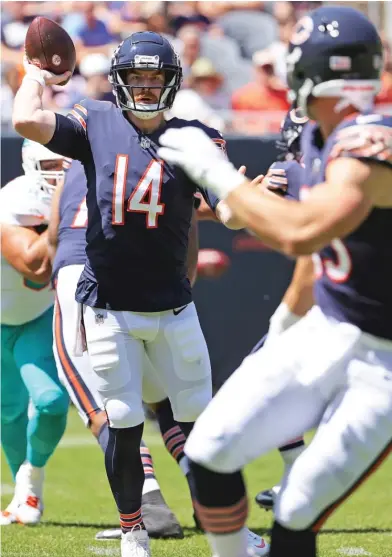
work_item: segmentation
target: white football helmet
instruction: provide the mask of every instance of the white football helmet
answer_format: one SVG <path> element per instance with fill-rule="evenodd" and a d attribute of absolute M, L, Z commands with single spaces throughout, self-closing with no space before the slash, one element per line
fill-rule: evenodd
<path fill-rule="evenodd" d="M 41 161 L 58 160 L 64 160 L 64 156 L 54 153 L 39 143 L 25 139 L 22 148 L 22 166 L 26 176 L 31 177 L 32 181 L 32 186 L 36 187 L 49 197 L 51 197 L 56 188 L 62 180 L 64 176 L 64 170 L 43 170 L 41 167 Z M 55 185 L 50 184 L 48 180 L 55 180 Z"/>

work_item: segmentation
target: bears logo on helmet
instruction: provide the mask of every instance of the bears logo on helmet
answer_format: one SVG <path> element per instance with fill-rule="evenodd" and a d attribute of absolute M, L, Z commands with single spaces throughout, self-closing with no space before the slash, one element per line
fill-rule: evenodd
<path fill-rule="evenodd" d="M 340 108 L 352 104 L 361 110 L 370 109 L 375 96 L 381 88 L 380 74 L 381 72 L 382 46 L 380 38 L 374 25 L 359 11 L 353 8 L 338 6 L 325 6 L 312 11 L 298 22 L 291 41 L 287 58 L 288 66 L 287 78 L 290 91 L 290 97 L 306 114 L 309 101 L 312 97 L 333 97 L 342 98 L 346 104 L 341 103 Z"/>

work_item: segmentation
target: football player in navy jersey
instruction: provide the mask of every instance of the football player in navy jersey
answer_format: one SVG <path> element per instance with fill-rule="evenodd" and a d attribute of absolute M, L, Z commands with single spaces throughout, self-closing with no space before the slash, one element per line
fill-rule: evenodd
<path fill-rule="evenodd" d="M 374 113 L 371 106 L 381 86 L 382 50 L 381 40 L 373 24 L 359 11 L 346 7 L 325 6 L 311 12 L 298 22 L 290 44 L 288 56 L 290 96 L 316 124 L 306 126 L 301 137 L 306 183 L 310 188 L 301 203 L 260 194 L 243 181 L 202 131 L 192 128 L 167 131 L 160 139 L 163 146 L 158 153 L 164 159 L 180 166 L 195 180 L 214 191 L 225 200 L 235 215 L 268 245 L 290 256 L 316 255 L 315 305 L 305 316 L 263 349 L 249 356 L 225 384 L 198 420 L 185 446 L 195 484 L 196 506 L 216 557 L 242 557 L 247 554 L 243 526 L 247 513 L 247 500 L 241 470 L 246 463 L 312 428 L 317 428 L 316 435 L 285 476 L 274 506 L 275 519 L 272 531 L 271 557 L 291 555 L 315 557 L 317 532 L 330 514 L 385 458 L 392 446 L 392 248 L 389 241 L 392 231 L 392 117 Z"/>
<path fill-rule="evenodd" d="M 111 103 L 86 99 L 75 105 L 68 117 L 41 108 L 44 85 L 60 83 L 69 77 L 69 72 L 57 77 L 26 62 L 26 75 L 15 98 L 13 120 L 17 132 L 83 164 L 88 188 L 86 201 L 88 213 L 86 261 L 76 292 L 79 308 L 75 352 L 87 349 L 109 422 L 109 439 L 105 457 L 107 475 L 119 512 L 123 533 L 121 545 L 122 557 L 150 555 L 149 543 L 141 515 L 141 499 L 144 476 L 139 449 L 143 429 L 142 382 L 147 379 L 160 384 L 170 400 L 174 415 L 185 435 L 189 434 L 195 420 L 211 399 L 211 373 L 208 351 L 197 316 L 186 268 L 188 234 L 193 208 L 193 198 L 197 188 L 227 226 L 238 227 L 227 206 L 204 188 L 197 186 L 184 172 L 160 159 L 157 154 L 158 141 L 164 130 L 186 126 L 189 122 L 174 118 L 166 122 L 163 113 L 171 107 L 182 80 L 182 70 L 178 57 L 167 39 L 155 33 L 135 33 L 121 43 L 114 54 L 109 77 L 117 100 L 117 107 Z M 201 128 L 223 149 L 225 142 L 217 131 L 193 120 L 193 125 Z M 143 365 L 146 353 L 160 377 L 147 377 Z"/>
<path fill-rule="evenodd" d="M 108 442 L 108 426 L 101 397 L 96 387 L 87 351 L 80 357 L 74 357 L 73 352 L 74 339 L 72 332 L 75 310 L 75 290 L 86 259 L 86 243 L 87 209 L 85 201 L 87 190 L 87 184 L 82 165 L 77 161 L 73 161 L 71 165 L 67 161 L 64 165 L 68 168 L 64 185 L 56 190 L 53 200 L 49 228 L 49 243 L 53 267 L 53 278 L 57 295 L 53 323 L 54 351 L 59 375 L 83 421 L 90 429 L 105 453 Z M 140 448 L 145 478 L 143 487 L 142 506 L 143 520 L 150 537 L 183 537 L 183 532 L 175 517 L 166 504 L 163 498 L 155 476 L 151 455 L 143 442 Z M 174 419 L 170 403 L 160 384 L 149 381 L 148 377 L 155 373 L 146 354 L 144 364 L 147 373 L 143 379 L 143 399 L 156 414 L 159 426 L 166 448 L 177 462 L 184 475 L 188 478 L 187 460 L 183 451 L 185 438 L 178 424 Z M 187 261 L 188 275 L 192 286 L 196 280 L 198 251 L 197 221 L 194 214 L 190 228 Z M 261 537 L 249 531 L 248 541 L 258 555 L 262 555 L 268 550 L 268 546 Z M 96 539 L 112 539 L 121 538 L 121 530 L 109 529 L 98 533 Z M 199 199 L 195 197 L 195 209 Z M 244 172 L 246 167 L 242 167 L 239 171 Z"/>

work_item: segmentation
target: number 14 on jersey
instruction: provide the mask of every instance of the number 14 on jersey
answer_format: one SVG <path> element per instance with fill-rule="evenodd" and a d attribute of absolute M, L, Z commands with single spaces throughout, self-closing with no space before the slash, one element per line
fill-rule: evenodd
<path fill-rule="evenodd" d="M 164 213 L 165 205 L 160 202 L 161 191 L 163 179 L 163 161 L 151 160 L 145 171 L 128 199 L 126 203 L 126 211 L 131 212 L 146 213 L 146 228 L 158 228 L 158 217 Z M 125 204 L 126 186 L 128 170 L 129 156 L 124 154 L 119 154 L 116 158 L 112 204 L 112 225 L 124 225 L 125 221 Z"/>

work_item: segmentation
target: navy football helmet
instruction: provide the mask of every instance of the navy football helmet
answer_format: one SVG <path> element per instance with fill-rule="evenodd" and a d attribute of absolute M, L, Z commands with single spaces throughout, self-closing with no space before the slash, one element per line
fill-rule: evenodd
<path fill-rule="evenodd" d="M 298 162 L 302 159 L 302 154 L 300 148 L 300 137 L 304 126 L 309 119 L 307 116 L 304 116 L 301 110 L 292 105 L 281 124 L 280 133 L 280 137 L 276 142 L 276 146 L 280 153 L 277 160 L 295 160 Z"/>
<path fill-rule="evenodd" d="M 113 54 L 109 76 L 109 80 L 113 87 L 113 91 L 119 108 L 133 112 L 138 118 L 147 119 L 153 118 L 157 114 L 170 108 L 181 85 L 182 79 L 182 70 L 179 58 L 171 44 L 165 37 L 153 32 L 138 32 L 133 34 L 121 43 Z M 160 96 L 157 104 L 136 103 L 135 98 L 135 91 L 146 88 L 146 86 L 127 85 L 125 75 L 126 71 L 131 69 L 150 70 L 164 70 L 165 76 L 165 83 L 160 87 Z"/>
<path fill-rule="evenodd" d="M 383 64 L 381 41 L 376 29 L 364 14 L 353 8 L 338 6 L 325 6 L 310 12 L 297 23 L 290 44 L 287 59 L 287 78 L 290 91 L 290 98 L 306 113 L 309 97 L 338 97 L 342 99 L 337 109 L 340 110 L 351 103 L 361 111 L 371 108 L 375 96 L 381 88 L 380 76 Z"/>

